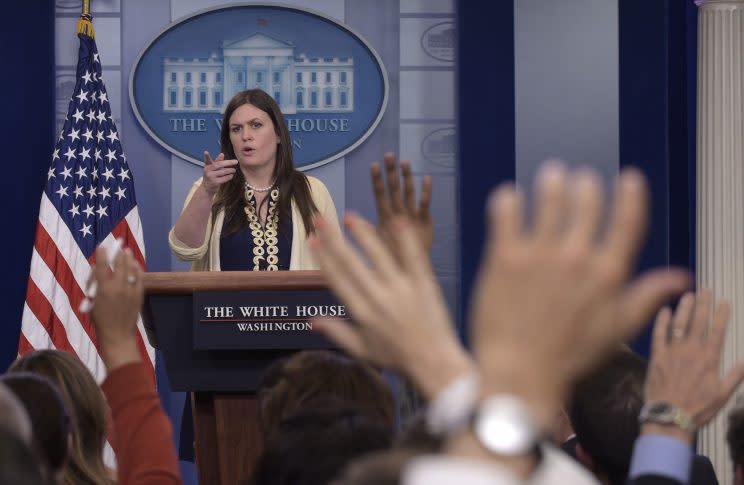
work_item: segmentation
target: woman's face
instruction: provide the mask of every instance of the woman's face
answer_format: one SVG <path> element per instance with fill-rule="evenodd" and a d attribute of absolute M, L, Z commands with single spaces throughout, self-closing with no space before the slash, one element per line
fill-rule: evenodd
<path fill-rule="evenodd" d="M 235 154 L 241 168 L 257 168 L 269 166 L 273 171 L 276 161 L 277 146 L 280 141 L 270 117 L 267 113 L 250 104 L 244 104 L 234 111 L 229 120 L 230 140 Z"/>

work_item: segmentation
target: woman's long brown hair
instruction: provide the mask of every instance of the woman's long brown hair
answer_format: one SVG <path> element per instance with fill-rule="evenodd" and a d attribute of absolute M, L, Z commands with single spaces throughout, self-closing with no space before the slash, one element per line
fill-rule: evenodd
<path fill-rule="evenodd" d="M 103 461 L 103 453 L 107 427 L 106 414 L 107 406 L 103 394 L 89 371 L 76 355 L 56 350 L 40 350 L 22 356 L 10 366 L 8 373 L 21 372 L 29 372 L 49 378 L 58 388 L 70 415 L 72 439 L 63 481 L 64 485 L 77 485 L 90 484 L 113 485 L 114 481 Z"/>
<path fill-rule="evenodd" d="M 291 217 L 291 202 L 294 198 L 308 236 L 315 231 L 311 216 L 318 210 L 312 198 L 309 182 L 306 176 L 294 168 L 291 141 L 286 123 L 278 105 L 267 93 L 259 89 L 251 89 L 236 94 L 227 105 L 222 122 L 220 138 L 221 150 L 227 160 L 236 158 L 230 138 L 230 119 L 235 110 L 243 105 L 249 104 L 267 113 L 274 125 L 275 130 L 280 140 L 277 149 L 274 173 L 274 185 L 279 187 L 279 195 L 278 210 L 280 231 L 284 226 L 282 222 Z M 226 225 L 222 230 L 222 236 L 237 232 L 249 226 L 243 210 L 245 205 L 244 192 L 245 179 L 241 171 L 237 170 L 235 176 L 229 181 L 221 185 L 217 193 L 212 208 L 213 222 L 218 211 L 224 207 Z"/>

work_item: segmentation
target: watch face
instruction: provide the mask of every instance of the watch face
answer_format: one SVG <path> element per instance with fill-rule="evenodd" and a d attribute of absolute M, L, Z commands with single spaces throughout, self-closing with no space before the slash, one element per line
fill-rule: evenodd
<path fill-rule="evenodd" d="M 660 402 L 654 404 L 650 407 L 649 412 L 656 415 L 662 415 L 671 412 L 671 406 L 664 402 Z"/>
<path fill-rule="evenodd" d="M 641 410 L 639 417 L 641 423 L 649 422 L 666 425 L 673 425 L 687 431 L 693 432 L 697 429 L 694 420 L 685 413 L 670 403 L 661 402 L 655 403 L 647 403 Z"/>
<path fill-rule="evenodd" d="M 518 455 L 530 452 L 535 445 L 537 435 L 535 426 L 524 402 L 512 396 L 505 395 L 491 397 L 482 403 L 474 422 L 474 431 L 481 444 L 491 452 L 502 455 Z"/>

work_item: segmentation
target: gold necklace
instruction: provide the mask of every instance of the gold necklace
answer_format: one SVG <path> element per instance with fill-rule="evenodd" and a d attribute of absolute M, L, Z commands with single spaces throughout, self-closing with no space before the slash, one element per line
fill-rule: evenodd
<path fill-rule="evenodd" d="M 265 226 L 261 226 L 260 221 L 255 205 L 256 202 L 253 189 L 248 187 L 246 183 L 245 193 L 246 203 L 244 210 L 248 219 L 253 239 L 253 271 L 261 271 L 260 264 L 261 260 L 265 260 L 267 265 L 265 271 L 278 271 L 278 224 L 277 201 L 279 197 L 279 191 L 277 186 L 270 193 L 269 207 Z"/>

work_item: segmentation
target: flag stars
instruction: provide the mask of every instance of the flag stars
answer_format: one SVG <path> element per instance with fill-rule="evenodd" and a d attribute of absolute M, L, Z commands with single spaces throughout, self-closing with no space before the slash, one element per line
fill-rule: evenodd
<path fill-rule="evenodd" d="M 77 96 L 75 96 L 79 101 L 79 103 L 84 103 L 82 102 L 87 101 L 88 92 L 84 91 L 81 87 L 81 89 Z"/>
<path fill-rule="evenodd" d="M 90 217 L 93 216 L 94 212 L 94 209 L 92 205 L 88 204 L 86 204 L 86 209 L 82 210 L 84 211 L 82 212 L 86 214 L 86 217 Z"/>
<path fill-rule="evenodd" d="M 93 55 L 93 62 L 96 63 L 100 63 L 99 56 L 98 52 L 94 52 Z"/>
<path fill-rule="evenodd" d="M 115 140 L 118 141 L 118 135 L 116 131 L 114 130 L 110 130 L 109 134 L 105 137 L 109 139 L 111 143 L 114 143 Z"/>
<path fill-rule="evenodd" d="M 99 216 L 99 219 L 104 217 L 104 216 L 108 217 L 107 211 L 107 207 L 101 205 L 96 211 L 96 212 Z"/>
<path fill-rule="evenodd" d="M 99 109 L 98 114 L 96 117 L 98 119 L 99 123 L 103 123 L 106 119 L 106 116 L 105 111 Z"/>
<path fill-rule="evenodd" d="M 89 127 L 83 135 L 82 135 L 86 140 L 86 142 L 88 142 L 93 139 L 93 133 L 91 129 Z"/>
<path fill-rule="evenodd" d="M 98 167 L 94 167 L 91 173 L 92 177 L 93 180 L 97 180 L 99 176 L 98 169 Z M 98 153 L 97 155 L 99 155 Z"/>
<path fill-rule="evenodd" d="M 122 182 L 124 182 L 124 180 L 130 179 L 129 172 L 130 171 L 126 170 L 122 167 L 120 170 L 119 174 L 116 175 L 119 177 L 120 177 Z"/>
<path fill-rule="evenodd" d="M 102 159 L 101 155 L 101 151 L 100 149 L 96 149 L 94 153 L 94 157 L 96 161 L 98 161 Z"/>
<path fill-rule="evenodd" d="M 81 161 L 85 161 L 86 159 L 91 158 L 89 153 L 91 149 L 85 148 L 80 151 L 79 155 L 81 158 L 82 156 Z"/>
<path fill-rule="evenodd" d="M 73 114 L 73 118 L 78 122 L 82 121 L 84 117 L 83 114 L 83 113 L 80 109 L 76 109 L 75 113 Z"/>
<path fill-rule="evenodd" d="M 82 228 L 79 230 L 82 234 L 83 238 L 87 236 L 92 236 L 91 227 L 93 225 L 87 224 L 83 224 Z"/>
<path fill-rule="evenodd" d="M 101 142 L 105 140 L 104 136 L 104 132 L 101 130 L 97 130 L 96 136 L 97 142 Z"/>
<path fill-rule="evenodd" d="M 87 178 L 87 173 L 86 168 L 82 165 L 81 164 L 78 168 L 78 171 L 77 169 L 76 174 L 79 179 L 86 178 Z"/>
<path fill-rule="evenodd" d="M 54 167 L 50 167 L 48 173 L 48 180 L 55 177 L 55 172 Z"/>
<path fill-rule="evenodd" d="M 60 158 L 59 155 L 59 148 L 55 148 L 54 152 L 53 153 L 52 161 L 53 161 Z"/>
<path fill-rule="evenodd" d="M 109 149 L 107 155 L 106 153 L 105 157 L 108 158 L 109 163 L 114 159 L 116 158 L 116 151 L 114 150 Z"/>
<path fill-rule="evenodd" d="M 81 186 L 77 185 L 75 186 L 74 193 L 75 199 L 82 197 L 82 193 L 83 189 Z"/>
<path fill-rule="evenodd" d="M 55 192 L 55 193 L 59 195 L 60 199 L 65 198 L 63 197 L 68 196 L 67 191 L 67 187 L 60 185 L 59 189 Z"/>
<path fill-rule="evenodd" d="M 93 186 L 91 186 L 86 192 L 90 198 L 92 198 L 96 196 L 96 188 Z"/>
<path fill-rule="evenodd" d="M 79 134 L 80 130 L 76 130 L 74 129 L 66 136 L 70 137 L 71 141 L 71 142 L 77 139 L 80 139 Z"/>
<path fill-rule="evenodd" d="M 90 82 L 91 82 L 91 74 L 87 69 L 84 75 L 83 75 L 81 79 L 86 82 L 84 83 L 86 84 Z"/>
<path fill-rule="evenodd" d="M 99 193 L 98 191 L 98 195 L 101 196 L 103 202 L 107 197 L 111 197 L 110 194 L 110 188 L 108 187 L 103 187 Z"/>
<path fill-rule="evenodd" d="M 108 102 L 107 95 L 108 94 L 104 91 L 100 91 L 99 94 L 98 98 L 100 103 L 102 104 Z"/>
<path fill-rule="evenodd" d="M 108 167 L 107 167 L 102 176 L 106 178 L 106 181 L 108 181 L 112 178 L 114 178 L 113 169 Z"/>
<path fill-rule="evenodd" d="M 94 111 L 95 110 L 90 109 L 85 116 L 89 121 L 89 123 L 92 123 L 96 118 Z"/>
<path fill-rule="evenodd" d="M 70 167 L 65 167 L 60 174 L 60 176 L 64 177 L 65 182 L 68 179 L 66 178 L 72 177 L 71 172 L 72 168 Z"/>
<path fill-rule="evenodd" d="M 118 198 L 118 200 L 121 200 L 122 198 L 126 198 L 126 197 L 125 193 L 126 189 L 125 187 L 118 187 L 118 189 L 115 193 L 115 194 Z"/>
<path fill-rule="evenodd" d="M 68 147 L 68 148 L 64 155 L 65 156 L 67 157 L 67 161 L 69 161 L 74 158 L 75 158 L 75 153 L 72 147 Z"/>
<path fill-rule="evenodd" d="M 80 215 L 79 209 L 79 205 L 73 203 L 72 207 L 68 211 L 71 215 L 72 219 L 73 218 Z"/>

